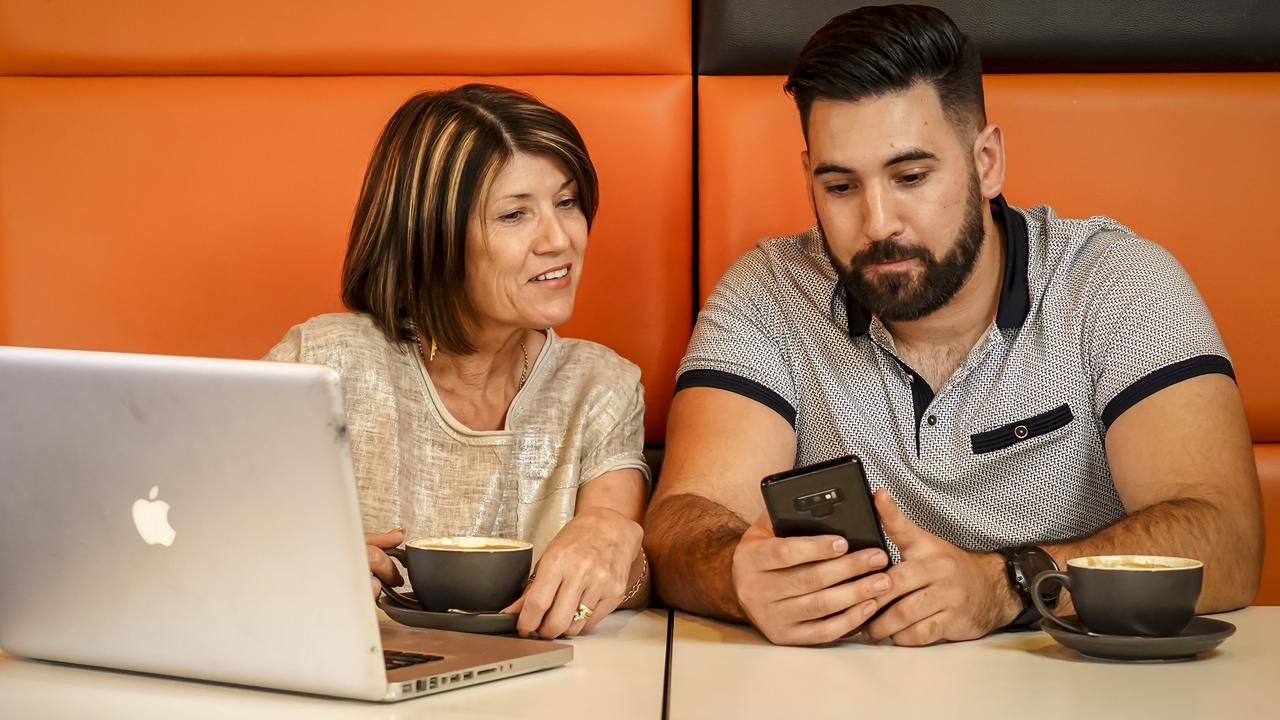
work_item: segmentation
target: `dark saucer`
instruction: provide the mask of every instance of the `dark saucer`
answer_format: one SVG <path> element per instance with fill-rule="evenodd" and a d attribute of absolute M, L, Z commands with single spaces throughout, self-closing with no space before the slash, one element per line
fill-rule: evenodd
<path fill-rule="evenodd" d="M 416 608 L 407 608 L 384 594 L 378 597 L 376 603 L 386 614 L 399 623 L 413 627 L 485 634 L 508 634 L 515 633 L 518 618 L 517 614 L 489 613 L 470 614 L 466 613 L 432 612 Z M 414 593 L 401 593 L 416 600 Z"/>
<path fill-rule="evenodd" d="M 1086 635 L 1061 629 L 1049 622 L 1042 623 L 1042 629 L 1063 645 L 1088 656 L 1111 660 L 1141 661 L 1190 659 L 1198 654 L 1213 649 L 1234 633 L 1236 629 L 1231 623 L 1207 617 L 1193 617 L 1186 627 L 1179 635 L 1168 637 L 1144 637 L 1092 634 Z M 1074 615 L 1062 616 L 1065 621 L 1078 624 L 1080 620 Z"/>

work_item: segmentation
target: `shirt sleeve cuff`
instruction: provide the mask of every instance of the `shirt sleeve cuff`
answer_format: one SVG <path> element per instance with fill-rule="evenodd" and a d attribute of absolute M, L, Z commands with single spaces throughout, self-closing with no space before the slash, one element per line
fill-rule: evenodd
<path fill-rule="evenodd" d="M 777 412 L 794 428 L 796 420 L 796 409 L 776 392 L 755 381 L 730 373 L 718 370 L 700 369 L 683 372 L 677 379 L 675 392 L 694 387 L 707 387 L 725 390 L 756 401 Z"/>
<path fill-rule="evenodd" d="M 1178 383 L 1196 376 L 1210 374 L 1224 374 L 1235 380 L 1232 364 L 1228 359 L 1219 355 L 1209 354 L 1191 358 L 1171 364 L 1156 370 L 1139 379 L 1118 393 L 1107 404 L 1102 413 L 1102 418 L 1105 428 L 1109 428 L 1114 421 L 1134 405 L 1159 391 Z"/>

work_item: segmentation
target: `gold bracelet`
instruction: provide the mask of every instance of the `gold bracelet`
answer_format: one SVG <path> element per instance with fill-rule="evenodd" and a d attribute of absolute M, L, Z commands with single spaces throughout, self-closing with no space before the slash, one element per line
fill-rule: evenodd
<path fill-rule="evenodd" d="M 642 586 L 647 575 L 648 567 L 647 556 L 641 547 L 642 571 L 634 586 L 624 595 L 619 603 L 619 607 L 632 599 L 639 591 Z"/>

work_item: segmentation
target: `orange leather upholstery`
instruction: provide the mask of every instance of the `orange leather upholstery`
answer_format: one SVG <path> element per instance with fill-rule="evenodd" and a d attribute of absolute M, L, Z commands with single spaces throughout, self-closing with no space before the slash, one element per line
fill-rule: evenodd
<path fill-rule="evenodd" d="M 1269 443 L 1267 444 L 1255 444 L 1255 459 L 1258 467 L 1263 499 L 1264 515 L 1266 522 L 1266 543 L 1264 553 L 1264 561 L 1259 591 L 1253 604 L 1266 605 L 1280 605 L 1280 444 Z"/>
<path fill-rule="evenodd" d="M 567 114 L 580 127 L 601 178 L 601 201 L 574 316 L 562 333 L 602 342 L 641 366 L 647 393 L 646 438 L 661 442 L 674 376 L 692 325 L 692 92 L 689 0 L 622 5 L 574 0 L 528 4 L 423 3 L 394 0 L 371 7 L 353 3 L 273 2 L 166 3 L 161 0 L 129 0 L 104 6 L 59 0 L 41 3 L 0 0 L 0 344 L 255 358 L 263 354 L 291 325 L 317 313 L 340 310 L 338 282 L 350 218 L 372 146 L 392 110 L 413 93 L 480 80 L 526 89 Z M 101 77 L 132 73 L 167 77 Z"/>
<path fill-rule="evenodd" d="M 987 76 L 988 120 L 1004 126 L 1009 168 L 1005 195 L 1015 205 L 1051 204 L 1064 216 L 1110 215 L 1169 249 L 1188 270 L 1213 312 L 1232 357 L 1256 442 L 1280 442 L 1280 385 L 1273 374 L 1280 347 L 1280 329 L 1275 320 L 1280 294 L 1273 275 L 1280 266 L 1280 214 L 1274 213 L 1275 188 L 1266 159 L 1280 156 L 1280 73 L 1184 75 L 1059 75 Z M 796 232 L 814 224 L 801 173 L 800 154 L 804 146 L 794 105 L 781 91 L 782 77 L 704 77 L 699 79 L 699 293 L 704 299 L 730 262 L 763 236 Z"/>
<path fill-rule="evenodd" d="M 624 3 L 589 0 L 556 0 L 552 2 L 441 2 L 429 0 L 379 0 L 374 4 L 349 0 L 219 0 L 212 2 L 157 0 L 113 0 L 107 3 L 78 0 L 0 0 L 0 75 L 141 75 L 572 74 L 689 74 L 691 63 L 691 0 L 652 0 Z"/>

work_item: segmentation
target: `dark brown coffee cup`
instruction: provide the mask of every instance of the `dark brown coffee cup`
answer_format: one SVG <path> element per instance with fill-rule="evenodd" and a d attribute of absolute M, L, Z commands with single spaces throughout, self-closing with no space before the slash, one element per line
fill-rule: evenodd
<path fill-rule="evenodd" d="M 1043 619 L 1071 632 L 1134 636 L 1166 637 L 1180 634 L 1193 616 L 1202 584 L 1203 564 L 1198 560 L 1173 557 L 1136 555 L 1080 557 L 1069 560 L 1067 573 L 1048 571 L 1040 573 L 1034 580 L 1031 595 Z M 1055 580 L 1068 589 L 1083 628 L 1066 622 L 1043 604 L 1040 587 Z"/>
<path fill-rule="evenodd" d="M 409 582 L 417 598 L 417 602 L 399 593 L 383 580 L 383 590 L 397 602 L 409 608 L 420 607 L 431 612 L 499 612 L 519 598 L 528 579 L 532 561 L 532 544 L 523 541 L 498 538 L 474 537 L 415 538 L 403 547 L 386 550 L 387 555 L 400 561 L 407 571 Z"/>

